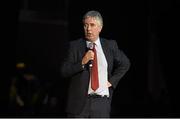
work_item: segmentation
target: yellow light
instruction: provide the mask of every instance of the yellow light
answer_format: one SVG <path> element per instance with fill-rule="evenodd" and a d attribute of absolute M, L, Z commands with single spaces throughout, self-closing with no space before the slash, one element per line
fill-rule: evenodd
<path fill-rule="evenodd" d="M 22 62 L 18 63 L 16 65 L 17 68 L 24 68 L 25 66 L 26 65 Z"/>

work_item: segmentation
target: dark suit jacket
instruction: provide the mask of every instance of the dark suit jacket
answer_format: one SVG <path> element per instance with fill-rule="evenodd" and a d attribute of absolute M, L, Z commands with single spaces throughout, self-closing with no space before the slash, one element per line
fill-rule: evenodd
<path fill-rule="evenodd" d="M 89 83 L 89 74 L 88 65 L 86 65 L 84 69 L 83 69 L 81 64 L 83 56 L 87 51 L 86 44 L 86 40 L 82 38 L 77 40 L 70 42 L 68 51 L 65 51 L 67 55 L 61 67 L 61 75 L 66 78 L 70 80 L 69 90 L 67 104 L 67 112 L 74 114 L 79 114 L 82 109 L 84 105 L 87 98 L 88 87 Z M 116 41 L 112 40 L 107 40 L 103 38 L 99 38 L 108 64 L 108 81 L 112 84 L 112 88 L 110 89 L 115 89 L 119 81 L 128 70 L 130 66 L 130 62 L 129 60 L 123 52 L 119 49 L 117 44 Z M 112 92 L 110 92 L 110 96 L 112 96 Z"/>

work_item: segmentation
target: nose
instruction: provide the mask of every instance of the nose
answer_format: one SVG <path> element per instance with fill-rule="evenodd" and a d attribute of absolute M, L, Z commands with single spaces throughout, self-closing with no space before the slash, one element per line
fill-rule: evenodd
<path fill-rule="evenodd" d="M 87 27 L 88 32 L 91 28 L 90 24 L 88 27 L 87 25 Z"/>

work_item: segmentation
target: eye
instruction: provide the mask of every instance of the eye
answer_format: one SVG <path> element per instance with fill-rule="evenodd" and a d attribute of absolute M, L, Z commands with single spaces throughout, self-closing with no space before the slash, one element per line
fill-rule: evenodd
<path fill-rule="evenodd" d="M 88 24 L 84 24 L 84 28 L 87 28 L 88 26 Z"/>
<path fill-rule="evenodd" d="M 97 26 L 93 23 L 89 25 L 92 27 L 94 27 Z"/>

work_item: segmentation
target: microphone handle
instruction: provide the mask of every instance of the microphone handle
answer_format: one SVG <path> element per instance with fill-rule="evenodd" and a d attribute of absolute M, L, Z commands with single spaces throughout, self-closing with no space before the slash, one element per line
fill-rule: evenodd
<path fill-rule="evenodd" d="M 89 67 L 92 67 L 93 65 L 92 66 L 93 60 L 89 60 Z"/>

